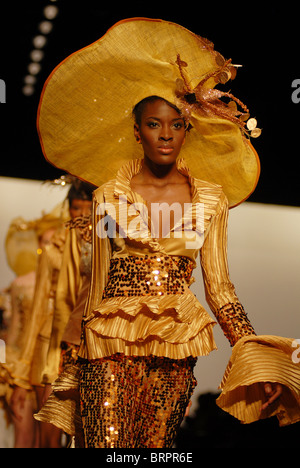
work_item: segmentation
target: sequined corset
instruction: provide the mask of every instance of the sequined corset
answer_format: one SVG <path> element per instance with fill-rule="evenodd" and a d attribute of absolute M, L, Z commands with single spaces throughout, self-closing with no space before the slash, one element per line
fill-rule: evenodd
<path fill-rule="evenodd" d="M 103 298 L 126 296 L 160 295 L 169 294 L 183 294 L 186 287 L 189 285 L 193 269 L 193 262 L 186 257 L 154 256 L 136 257 L 132 256 L 123 258 L 111 259 L 108 282 L 104 292 Z"/>

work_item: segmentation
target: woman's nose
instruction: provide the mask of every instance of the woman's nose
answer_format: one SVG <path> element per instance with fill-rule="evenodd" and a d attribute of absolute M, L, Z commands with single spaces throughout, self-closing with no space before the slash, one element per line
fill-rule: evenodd
<path fill-rule="evenodd" d="M 173 139 L 173 136 L 170 128 L 166 127 L 163 127 L 160 134 L 160 139 L 165 141 L 169 141 Z"/>

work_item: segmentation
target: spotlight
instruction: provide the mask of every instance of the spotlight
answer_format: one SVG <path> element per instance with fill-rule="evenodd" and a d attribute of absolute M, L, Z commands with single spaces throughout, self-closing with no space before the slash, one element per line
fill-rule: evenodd
<path fill-rule="evenodd" d="M 31 51 L 30 56 L 32 61 L 35 62 L 39 62 L 43 59 L 44 55 L 44 53 L 43 51 L 38 49 L 35 49 Z"/>
<path fill-rule="evenodd" d="M 47 43 L 47 39 L 46 37 L 42 35 L 37 35 L 39 36 L 35 36 L 33 40 L 33 43 L 36 48 L 39 49 L 43 48 L 46 44 Z"/>
<path fill-rule="evenodd" d="M 33 85 L 37 82 L 37 78 L 35 76 L 31 75 L 26 75 L 24 78 L 24 83 L 28 85 Z"/>
<path fill-rule="evenodd" d="M 47 43 L 48 39 L 45 36 L 51 32 L 53 28 L 52 20 L 55 19 L 59 12 L 59 8 L 51 3 L 43 9 L 44 18 L 38 25 L 38 30 L 40 34 L 37 34 L 32 40 L 34 48 L 30 53 L 31 62 L 28 66 L 28 74 L 24 78 L 23 94 L 27 96 L 31 96 L 35 93 L 34 85 L 38 82 L 36 77 L 41 71 L 41 66 L 40 62 L 44 59 L 44 51 L 42 50 Z M 53 3 L 57 0 L 48 0 Z"/>
<path fill-rule="evenodd" d="M 52 31 L 53 27 L 53 24 L 49 21 L 44 21 L 40 23 L 38 27 L 39 27 L 40 32 L 44 34 L 48 34 Z"/>
<path fill-rule="evenodd" d="M 28 70 L 31 75 L 37 75 L 41 70 L 41 65 L 37 63 L 33 62 L 28 65 Z"/>
<path fill-rule="evenodd" d="M 45 18 L 49 20 L 53 20 L 58 15 L 58 11 L 59 11 L 58 7 L 57 7 L 53 5 L 49 5 L 44 8 L 44 14 Z"/>
<path fill-rule="evenodd" d="M 24 95 L 27 96 L 31 96 L 34 94 L 34 90 L 35 91 L 33 86 L 31 85 L 25 85 L 22 90 Z"/>

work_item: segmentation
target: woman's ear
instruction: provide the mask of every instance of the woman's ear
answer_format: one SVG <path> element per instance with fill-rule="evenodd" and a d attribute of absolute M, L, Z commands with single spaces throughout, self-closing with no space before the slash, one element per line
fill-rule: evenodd
<path fill-rule="evenodd" d="M 134 135 L 136 139 L 137 142 L 140 143 L 141 143 L 141 140 L 139 128 L 138 124 L 134 124 Z"/>

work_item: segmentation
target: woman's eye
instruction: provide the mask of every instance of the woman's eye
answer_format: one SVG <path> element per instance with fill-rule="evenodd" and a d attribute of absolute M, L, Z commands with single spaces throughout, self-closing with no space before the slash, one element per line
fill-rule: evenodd
<path fill-rule="evenodd" d="M 174 128 L 176 129 L 180 129 L 184 126 L 183 123 L 179 122 L 178 122 L 174 124 Z"/>
<path fill-rule="evenodd" d="M 158 127 L 158 123 L 156 122 L 150 122 L 147 124 L 149 128 L 157 128 Z"/>

